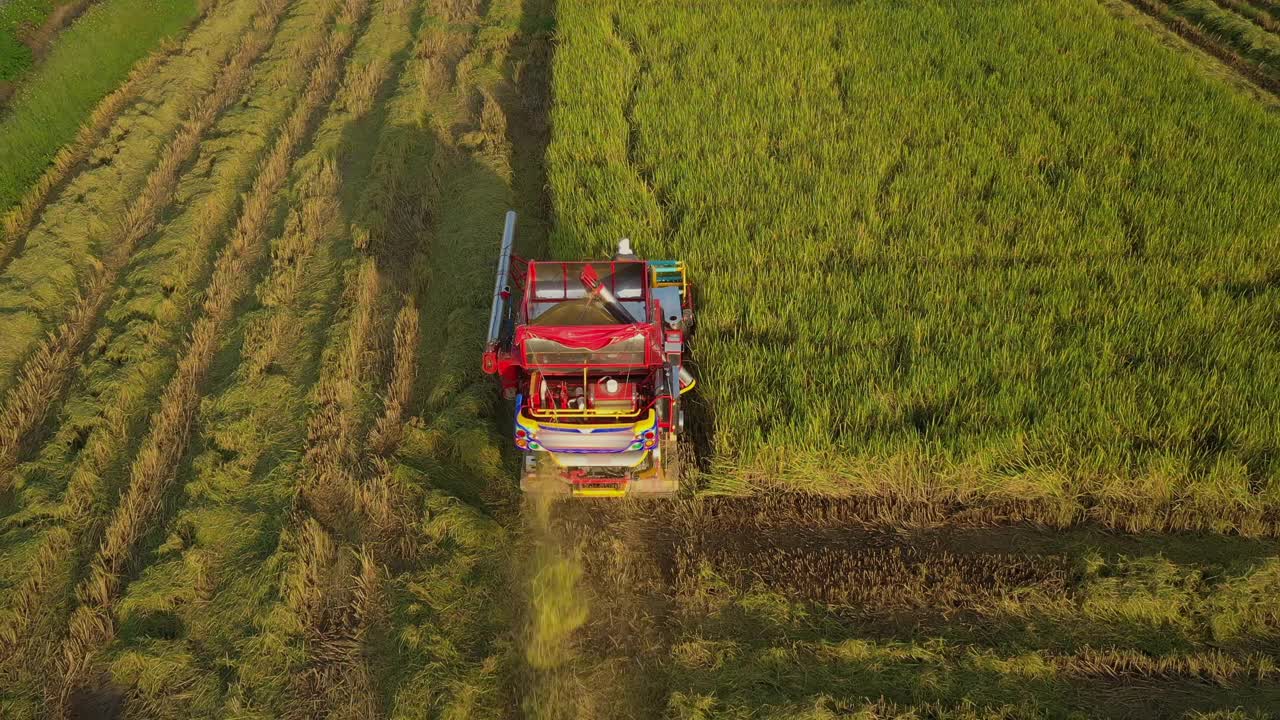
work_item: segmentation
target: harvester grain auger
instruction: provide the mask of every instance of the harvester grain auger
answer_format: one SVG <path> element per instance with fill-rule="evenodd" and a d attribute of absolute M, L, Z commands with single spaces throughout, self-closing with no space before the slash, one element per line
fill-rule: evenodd
<path fill-rule="evenodd" d="M 514 444 L 525 454 L 520 485 L 525 492 L 587 497 L 674 496 L 680 486 L 679 447 L 684 417 L 679 397 L 694 387 L 695 380 L 683 363 L 686 339 L 693 320 L 692 297 L 682 261 L 639 260 L 624 238 L 613 260 L 574 262 L 524 260 L 512 254 L 516 214 L 508 211 L 502 237 L 483 370 L 499 377 L 505 397 L 515 400 Z"/>

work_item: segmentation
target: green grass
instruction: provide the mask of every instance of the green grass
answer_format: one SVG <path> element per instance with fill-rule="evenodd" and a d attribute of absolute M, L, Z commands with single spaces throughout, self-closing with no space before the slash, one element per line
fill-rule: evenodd
<path fill-rule="evenodd" d="M 11 0 L 0 6 L 0 81 L 13 81 L 31 66 L 33 58 L 31 51 L 20 39 L 24 30 L 40 26 L 57 6 L 67 4 L 68 0 Z"/>
<path fill-rule="evenodd" d="M 1262 510 L 1280 505 L 1280 220 L 1280 118 L 1252 98 L 1205 75 L 1198 62 L 1094 2 L 929 2 L 624 4 L 570 0 L 560 3 L 548 178 L 558 224 L 552 243 L 558 257 L 600 256 L 627 235 L 645 256 L 684 258 L 699 289 L 700 316 L 694 348 L 701 384 L 691 417 L 711 438 L 707 452 L 723 489 L 777 480 L 813 488 L 945 497 L 1041 499 L 1072 517 L 1099 506 L 1139 527 L 1185 526 L 1258 532 Z"/>
<path fill-rule="evenodd" d="M 47 58 L 26 80 L 0 121 L 0 213 L 12 206 L 44 169 L 61 146 L 69 141 L 97 102 L 121 82 L 132 66 L 165 39 L 178 35 L 200 13 L 198 0 L 105 0 L 88 11 L 56 39 Z"/>

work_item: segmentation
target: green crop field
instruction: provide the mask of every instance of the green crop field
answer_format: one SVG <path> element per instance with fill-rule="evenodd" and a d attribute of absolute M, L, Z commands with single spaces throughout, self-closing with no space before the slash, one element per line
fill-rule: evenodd
<path fill-rule="evenodd" d="M 695 359 L 704 378 L 705 451 L 721 487 L 782 483 L 807 489 L 917 498 L 1038 502 L 1045 522 L 1070 522 L 1083 516 L 1130 528 L 1196 527 L 1274 534 L 1280 498 L 1280 217 L 1280 120 L 1273 107 L 1205 77 L 1194 58 L 1172 53 L 1099 3 L 1012 3 L 701 4 L 691 10 L 667 3 L 561 3 L 549 168 L 557 225 L 552 247 L 561 255 L 602 252 L 616 237 L 629 235 L 646 254 L 686 258 L 702 293 Z M 786 27 L 763 48 L 750 41 L 765 27 Z"/>
<path fill-rule="evenodd" d="M 0 718 L 528 720 L 1260 720 L 1280 716 L 1280 112 L 1273 88 L 1280 5 L 1275 0 L 713 1 L 639 0 L 101 0 L 27 77 L 0 135 Z M 686 260 L 698 302 L 685 493 L 678 501 L 550 502 L 520 497 L 509 404 L 480 366 L 503 214 L 519 212 L 518 251 L 527 258 L 600 258 L 625 236 L 644 257 Z"/>

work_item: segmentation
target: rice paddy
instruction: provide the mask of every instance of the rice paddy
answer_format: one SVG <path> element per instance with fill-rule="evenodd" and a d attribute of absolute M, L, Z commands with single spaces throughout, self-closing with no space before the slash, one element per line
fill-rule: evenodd
<path fill-rule="evenodd" d="M 0 245 L 0 718 L 436 718 L 893 719 L 1268 718 L 1280 713 L 1280 376 L 1279 118 L 1267 81 L 1279 12 L 1271 0 L 1012 2 L 621 3 L 603 0 L 213 0 L 149 10 L 137 36 L 88 38 L 90 13 L 66 31 L 0 121 L 4 222 Z M 479 366 L 499 230 L 508 207 L 519 212 L 518 252 L 529 257 L 598 257 L 625 235 L 645 257 L 685 259 L 700 302 L 687 495 L 674 503 L 545 503 L 519 497 L 508 405 Z M 98 73 L 66 85 L 72 66 L 104 42 L 117 45 Z M 55 111 L 25 98 L 54 97 L 65 83 L 68 105 Z M 90 14 L 133 1 L 101 0 Z"/>
<path fill-rule="evenodd" d="M 1038 501 L 1044 521 L 1060 524 L 1086 518 L 1129 530 L 1199 528 L 1274 536 L 1280 474 L 1277 334 L 1280 129 L 1273 106 L 1231 86 L 1206 79 L 1202 59 L 1162 48 L 1161 39 L 1098 3 L 880 3 L 624 5 L 561 2 L 548 171 L 558 226 L 551 245 L 560 254 L 602 253 L 617 236 L 630 236 L 647 255 L 684 257 L 698 282 L 702 312 L 694 353 L 705 379 L 702 452 L 716 487 L 730 491 L 779 484 L 808 490 L 946 500 Z M 774 25 L 789 28 L 763 51 L 748 39 Z"/>

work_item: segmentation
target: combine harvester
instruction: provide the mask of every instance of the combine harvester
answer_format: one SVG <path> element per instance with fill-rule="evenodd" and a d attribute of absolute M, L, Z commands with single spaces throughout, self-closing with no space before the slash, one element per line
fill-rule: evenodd
<path fill-rule="evenodd" d="M 680 486 L 679 439 L 684 424 L 680 396 L 694 387 L 695 380 L 681 362 L 693 318 L 692 300 L 682 261 L 641 261 L 623 239 L 613 260 L 594 262 L 527 261 L 512 254 L 516 214 L 507 212 L 482 369 L 499 377 L 505 397 L 515 401 L 514 443 L 525 453 L 520 485 L 524 492 L 578 497 L 675 496 Z"/>

